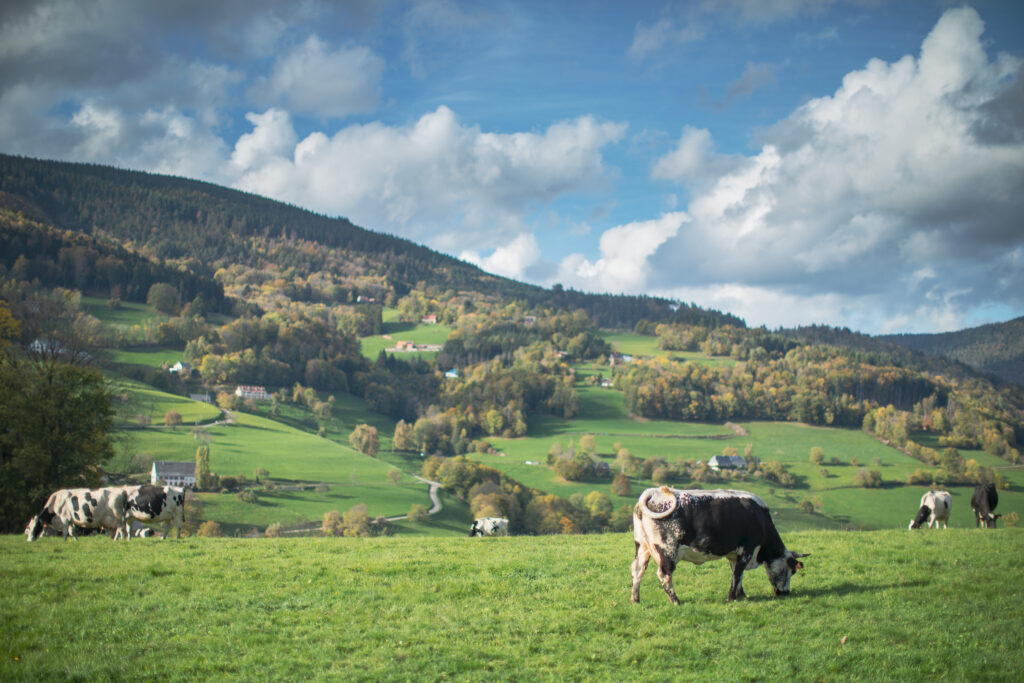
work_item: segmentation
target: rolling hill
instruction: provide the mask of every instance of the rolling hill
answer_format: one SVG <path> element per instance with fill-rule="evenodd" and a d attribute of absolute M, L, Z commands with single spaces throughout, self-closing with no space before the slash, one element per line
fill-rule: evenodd
<path fill-rule="evenodd" d="M 911 349 L 961 362 L 983 373 L 1024 386 L 1024 317 L 1001 323 L 990 324 L 948 333 L 888 335 L 879 338 Z"/>

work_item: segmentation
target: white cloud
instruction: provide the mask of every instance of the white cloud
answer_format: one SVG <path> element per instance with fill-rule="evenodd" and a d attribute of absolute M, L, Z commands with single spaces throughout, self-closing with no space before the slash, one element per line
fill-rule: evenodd
<path fill-rule="evenodd" d="M 269 77 L 258 79 L 252 90 L 254 98 L 262 104 L 285 105 L 290 111 L 324 117 L 341 117 L 373 111 L 377 105 L 380 93 L 380 81 L 384 68 L 384 61 L 367 48 L 360 46 L 344 47 L 333 50 L 315 34 L 276 61 Z"/>
<path fill-rule="evenodd" d="M 374 123 L 347 126 L 331 136 L 318 132 L 298 141 L 288 115 L 278 109 L 248 116 L 255 129 L 239 139 L 231 158 L 237 174 L 233 186 L 333 214 L 345 215 L 359 224 L 423 241 L 452 253 L 499 247 L 524 231 L 523 215 L 538 203 L 550 202 L 564 195 L 598 188 L 608 179 L 601 149 L 623 137 L 626 125 L 598 121 L 589 116 L 554 124 L 542 133 L 487 134 L 477 127 L 463 125 L 448 107 L 440 107 L 407 126 L 395 127 Z"/>
<path fill-rule="evenodd" d="M 684 212 L 665 213 L 657 219 L 630 223 L 609 229 L 602 234 L 599 243 L 600 257 L 594 261 L 590 261 L 580 254 L 574 254 L 562 260 L 556 280 L 564 285 L 583 288 L 590 291 L 602 291 L 616 293 L 632 293 L 644 291 L 649 266 L 646 260 L 663 244 L 677 234 L 681 226 L 690 219 Z"/>
<path fill-rule="evenodd" d="M 887 327 L 887 320 L 913 319 L 943 326 L 962 316 L 968 305 L 1003 300 L 1024 306 L 1024 290 L 1008 288 L 988 273 L 1011 273 L 1007 283 L 1020 283 L 1020 265 L 1013 257 L 1024 242 L 1018 219 L 1024 212 L 1024 146 L 1014 131 L 992 137 L 1005 143 L 980 142 L 975 132 L 992 104 L 1020 77 L 1021 61 L 1002 55 L 990 62 L 981 46 L 982 23 L 975 10 L 964 8 L 946 12 L 922 44 L 920 55 L 888 63 L 876 59 L 846 77 L 833 95 L 808 101 L 777 127 L 778 145 L 770 145 L 723 172 L 694 196 L 687 211 L 694 220 L 650 258 L 654 267 L 646 285 L 668 291 L 727 283 L 745 294 L 774 290 L 774 304 L 728 307 L 730 311 L 753 310 L 752 322 L 793 318 L 781 309 L 814 310 L 816 301 L 864 301 L 876 309 L 864 317 L 869 330 Z M 708 132 L 687 128 L 674 150 L 659 158 L 652 168 L 653 177 L 693 183 L 716 158 Z M 941 274 L 935 279 L 914 276 L 928 271 Z"/>
<path fill-rule="evenodd" d="M 667 47 L 677 46 L 700 40 L 704 37 L 704 30 L 694 23 L 685 23 L 681 27 L 674 18 L 663 17 L 651 24 L 638 23 L 635 29 L 634 38 L 627 52 L 628 56 L 636 60 L 640 60 Z"/>
<path fill-rule="evenodd" d="M 532 233 L 521 233 L 506 245 L 495 248 L 489 257 L 481 257 L 478 252 L 470 250 L 463 251 L 458 257 L 477 266 L 491 273 L 515 279 L 522 279 L 524 273 L 540 259 L 541 252 L 536 239 Z"/>

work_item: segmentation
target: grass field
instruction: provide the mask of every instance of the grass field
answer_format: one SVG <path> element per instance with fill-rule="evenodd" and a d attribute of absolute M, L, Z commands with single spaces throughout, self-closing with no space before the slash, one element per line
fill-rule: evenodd
<path fill-rule="evenodd" d="M 156 311 L 153 307 L 139 303 L 124 301 L 114 310 L 107 305 L 107 300 L 96 297 L 82 297 L 82 303 L 86 311 L 106 324 L 127 327 L 134 325 L 142 325 L 148 322 L 161 322 L 169 319 L 168 315 Z"/>
<path fill-rule="evenodd" d="M 440 324 L 414 324 L 398 322 L 394 318 L 394 310 L 389 316 L 386 311 L 382 334 L 368 337 L 360 338 L 362 352 L 365 357 L 375 361 L 381 350 L 388 348 L 395 347 L 398 341 L 411 341 L 418 345 L 444 345 L 453 328 Z M 415 352 L 394 352 L 395 357 L 407 360 L 418 357 L 433 358 L 438 352 L 417 351 Z"/>
<path fill-rule="evenodd" d="M 1024 598 L 1024 529 L 950 530 L 939 532 L 806 532 L 783 534 L 789 548 L 811 553 L 788 598 L 773 598 L 762 568 L 744 581 L 748 599 L 726 604 L 729 575 L 727 562 L 679 566 L 674 579 L 683 605 L 671 606 L 649 568 L 638 605 L 629 604 L 629 565 L 634 547 L 630 535 L 487 538 L 293 539 L 138 539 L 126 544 L 92 536 L 71 544 L 49 537 L 28 545 L 22 536 L 0 537 L 0 569 L 6 589 L 0 593 L 0 680 L 307 680 L 801 680 L 1017 680 L 1024 669 L 1024 621 L 1019 606 Z"/>
<path fill-rule="evenodd" d="M 116 349 L 111 351 L 111 358 L 115 363 L 131 365 L 142 365 L 159 369 L 163 363 L 171 365 L 183 360 L 183 350 L 179 348 L 159 347 L 137 347 L 139 348 Z"/>
<path fill-rule="evenodd" d="M 160 391 L 140 382 L 125 378 L 119 378 L 110 383 L 116 396 L 127 395 L 132 404 L 133 412 L 148 416 L 153 424 L 162 424 L 166 413 L 173 411 L 181 415 L 183 424 L 191 425 L 197 422 L 209 422 L 221 416 L 221 410 L 213 405 Z"/>

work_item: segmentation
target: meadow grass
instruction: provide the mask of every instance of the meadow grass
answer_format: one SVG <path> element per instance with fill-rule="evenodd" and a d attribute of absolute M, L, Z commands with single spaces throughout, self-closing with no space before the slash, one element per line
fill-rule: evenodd
<path fill-rule="evenodd" d="M 608 494 L 615 508 L 633 504 L 643 487 L 665 483 L 686 488 L 694 484 L 688 481 L 657 482 L 636 476 L 629 496 L 612 494 L 609 478 L 569 483 L 546 465 L 547 453 L 556 441 L 566 448 L 585 434 L 594 434 L 599 457 L 614 467 L 615 444 L 626 447 L 637 458 L 662 457 L 668 461 L 705 460 L 731 446 L 743 454 L 749 445 L 758 458 L 783 462 L 797 478 L 797 485 L 789 490 L 765 480 L 708 483 L 704 487 L 729 487 L 752 491 L 769 503 L 781 530 L 906 528 L 928 486 L 903 486 L 908 474 L 924 464 L 880 443 L 861 430 L 826 428 L 793 423 L 743 422 L 747 434 L 738 434 L 724 425 L 635 419 L 627 414 L 619 391 L 578 385 L 583 417 L 571 420 L 549 416 L 533 416 L 527 438 L 489 438 L 499 454 L 474 454 L 469 457 L 501 470 L 526 486 L 564 497 L 598 491 Z M 261 415 L 235 413 L 236 425 L 211 427 L 205 430 L 211 441 L 211 467 L 216 474 L 252 477 L 257 466 L 267 469 L 274 480 L 332 483 L 345 501 L 309 500 L 302 495 L 270 496 L 256 506 L 239 501 L 232 495 L 211 494 L 203 517 L 223 523 L 229 530 L 265 527 L 274 522 L 290 525 L 319 520 L 326 511 L 366 502 L 372 514 L 405 515 L 413 502 L 429 506 L 425 485 L 411 483 L 399 491 L 386 482 L 387 471 L 395 467 L 409 475 L 419 473 L 422 461 L 416 454 L 390 452 L 394 421 L 369 411 L 364 401 L 347 394 L 338 394 L 325 439 L 314 435 L 317 423 L 306 407 L 284 403 L 276 420 L 265 414 L 266 404 L 260 404 Z M 119 431 L 119 455 L 107 466 L 113 472 L 128 472 L 132 454 L 147 453 L 159 460 L 193 460 L 198 444 L 188 425 L 173 430 L 161 427 Z M 186 423 L 215 417 L 218 409 L 129 382 L 129 388 L 157 422 L 169 408 L 182 412 Z M 962 451 L 963 456 L 1000 469 L 1012 489 L 1000 491 L 999 513 L 1024 515 L 1024 470 L 1007 469 L 1005 461 L 979 451 Z M 463 534 L 473 517 L 464 503 L 448 512 L 462 516 L 446 528 L 436 517 L 424 525 L 400 525 L 397 532 L 420 535 Z M 379 429 L 382 450 L 374 460 L 349 448 L 348 435 L 357 424 L 368 423 Z M 951 487 L 954 499 L 952 526 L 974 526 L 969 503 L 972 487 Z M 860 467 L 879 470 L 886 485 L 879 489 L 862 489 L 854 481 Z M 841 465 L 813 465 L 808 456 L 814 446 L 823 448 L 826 462 L 836 456 Z M 814 514 L 799 509 L 806 500 L 816 505 Z"/>
<path fill-rule="evenodd" d="M 111 360 L 117 364 L 130 365 L 138 365 L 159 368 L 165 363 L 171 365 L 183 360 L 183 349 L 174 347 L 134 347 L 130 348 L 110 350 Z"/>
<path fill-rule="evenodd" d="M 808 531 L 783 535 L 788 547 L 811 554 L 787 598 L 774 598 L 762 569 L 750 572 L 745 582 L 748 599 L 727 604 L 728 563 L 681 564 L 674 577 L 682 605 L 671 606 L 649 567 L 638 606 L 629 604 L 632 535 L 469 538 L 138 539 L 126 544 L 92 536 L 71 544 L 49 537 L 28 545 L 22 536 L 0 537 L 0 568 L 6 587 L 0 594 L 0 680 L 186 680 L 235 678 L 245 680 L 666 680 L 1018 680 L 1024 665 L 1024 621 L 1019 606 L 1024 598 L 1024 529 L 952 530 L 925 533 Z"/>
<path fill-rule="evenodd" d="M 221 410 L 216 406 L 158 390 L 140 382 L 123 377 L 115 379 L 110 382 L 111 389 L 116 396 L 126 395 L 132 404 L 135 412 L 149 417 L 153 424 L 162 424 L 166 413 L 173 411 L 181 415 L 183 424 L 191 424 L 216 420 L 221 414 Z"/>
<path fill-rule="evenodd" d="M 443 345 L 447 340 L 452 328 L 441 324 L 414 324 L 394 321 L 384 323 L 382 334 L 360 338 L 362 354 L 368 359 L 376 360 L 382 350 L 396 346 L 398 341 L 411 341 L 418 345 Z M 393 352 L 394 357 L 406 360 L 419 357 L 433 358 L 438 352 L 416 351 L 417 352 Z"/>
<path fill-rule="evenodd" d="M 88 313 L 106 324 L 124 327 L 129 327 L 133 325 L 142 325 L 148 322 L 162 322 L 168 320 L 170 316 L 160 312 L 148 305 L 134 302 L 122 301 L 118 308 L 110 308 L 107 304 L 107 300 L 101 298 L 84 296 L 82 300 L 83 306 Z"/>

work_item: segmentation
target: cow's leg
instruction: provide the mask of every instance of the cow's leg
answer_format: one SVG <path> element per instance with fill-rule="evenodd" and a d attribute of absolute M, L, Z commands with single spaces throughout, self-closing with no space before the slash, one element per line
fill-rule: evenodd
<path fill-rule="evenodd" d="M 656 560 L 658 564 L 658 569 L 657 574 L 660 581 L 665 592 L 673 604 L 679 604 L 679 600 L 674 589 L 672 579 L 672 575 L 676 566 L 676 547 L 668 547 L 660 546 L 655 549 L 657 553 Z"/>
<path fill-rule="evenodd" d="M 631 603 L 639 603 L 639 597 L 640 585 L 651 556 L 645 544 L 636 543 L 635 559 L 631 565 L 632 582 Z"/>
<path fill-rule="evenodd" d="M 730 560 L 732 567 L 732 578 L 729 592 L 727 597 L 727 601 L 732 601 L 737 599 L 746 597 L 742 584 L 743 574 L 751 558 L 749 555 L 742 554 Z"/>

